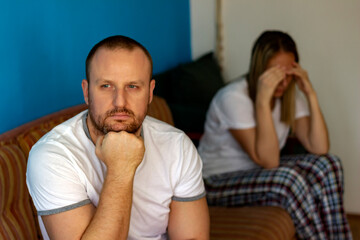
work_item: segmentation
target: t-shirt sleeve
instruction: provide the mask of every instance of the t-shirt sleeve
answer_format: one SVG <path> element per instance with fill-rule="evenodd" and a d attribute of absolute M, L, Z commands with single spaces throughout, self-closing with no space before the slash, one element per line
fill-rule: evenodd
<path fill-rule="evenodd" d="M 51 144 L 43 143 L 45 144 L 35 145 L 31 151 L 29 157 L 27 169 L 27 185 L 31 196 L 39 215 L 47 215 L 62 212 L 68 210 L 90 203 L 90 201 L 87 196 L 84 184 L 81 180 L 75 169 L 71 163 L 71 155 L 59 144 L 55 143 Z"/>
<path fill-rule="evenodd" d="M 254 113 L 254 107 L 252 102 L 250 98 L 245 94 L 241 92 L 233 91 L 229 91 L 217 97 L 214 102 L 214 109 L 220 123 L 220 128 L 228 130 L 229 129 L 244 129 L 256 127 L 256 123 Z"/>
<path fill-rule="evenodd" d="M 295 119 L 297 119 L 302 117 L 309 116 L 310 115 L 309 110 L 308 103 L 303 94 L 297 91 L 296 98 L 295 105 L 296 103 L 295 110 L 296 108 Z"/>
<path fill-rule="evenodd" d="M 202 176 L 202 162 L 198 153 L 195 147 L 190 139 L 184 134 L 184 136 L 181 148 L 182 154 L 179 160 L 178 171 L 178 177 L 176 187 L 175 185 L 173 200 L 178 201 L 193 201 L 201 198 L 205 196 L 205 191 L 204 184 Z"/>

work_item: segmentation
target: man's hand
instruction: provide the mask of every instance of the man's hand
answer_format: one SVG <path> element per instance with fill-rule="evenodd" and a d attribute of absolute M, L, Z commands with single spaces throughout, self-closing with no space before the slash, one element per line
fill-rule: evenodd
<path fill-rule="evenodd" d="M 100 160 L 102 160 L 106 165 L 109 171 L 113 173 L 119 174 L 128 173 L 133 173 L 142 161 L 144 155 L 145 149 L 144 142 L 142 138 L 124 131 L 119 132 L 110 132 L 104 136 L 98 138 L 96 144 L 96 154 Z"/>

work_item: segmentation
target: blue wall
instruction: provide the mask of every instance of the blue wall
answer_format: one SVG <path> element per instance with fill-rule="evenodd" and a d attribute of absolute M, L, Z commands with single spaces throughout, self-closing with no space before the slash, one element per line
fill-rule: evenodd
<path fill-rule="evenodd" d="M 160 72 L 184 62 L 191 61 L 190 36 L 190 16 L 189 1 L 179 0 L 168 1 L 164 0 L 90 0 L 86 1 L 74 0 L 47 0 L 27 1 L 16 0 L 2 2 L 0 10 L 0 109 L 0 133 L 4 132 L 34 119 L 70 106 L 83 103 L 81 81 L 85 75 L 85 59 L 90 49 L 95 43 L 108 36 L 118 34 L 130 36 L 144 45 L 152 55 L 154 63 L 154 73 Z"/>

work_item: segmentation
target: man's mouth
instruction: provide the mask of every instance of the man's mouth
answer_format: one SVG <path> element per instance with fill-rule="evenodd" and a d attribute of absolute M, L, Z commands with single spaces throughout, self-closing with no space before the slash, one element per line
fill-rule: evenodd
<path fill-rule="evenodd" d="M 111 118 L 115 120 L 126 120 L 130 118 L 131 117 L 130 114 L 123 112 L 117 112 L 119 113 L 114 113 L 109 116 L 109 118 Z"/>

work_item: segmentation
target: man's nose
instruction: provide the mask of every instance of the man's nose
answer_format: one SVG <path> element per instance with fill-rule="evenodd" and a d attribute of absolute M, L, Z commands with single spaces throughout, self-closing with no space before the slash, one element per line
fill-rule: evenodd
<path fill-rule="evenodd" d="M 113 105 L 117 107 L 124 107 L 126 104 L 126 94 L 124 90 L 120 89 L 119 89 L 114 92 L 113 103 Z"/>

